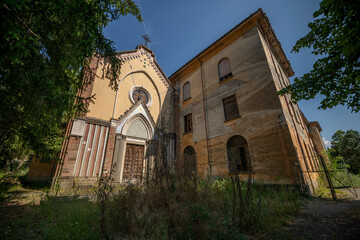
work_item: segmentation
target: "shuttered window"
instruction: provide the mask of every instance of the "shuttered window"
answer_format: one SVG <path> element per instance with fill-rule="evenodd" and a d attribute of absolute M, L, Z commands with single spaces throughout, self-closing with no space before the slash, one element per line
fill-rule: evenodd
<path fill-rule="evenodd" d="M 226 121 L 238 118 L 240 116 L 239 113 L 237 102 L 236 95 L 233 95 L 224 99 L 223 100 L 223 105 L 225 117 L 225 121 Z"/>
<path fill-rule="evenodd" d="M 184 116 L 184 133 L 192 132 L 193 131 L 192 124 L 192 114 L 187 114 L 189 115 Z"/>
<path fill-rule="evenodd" d="M 186 82 L 183 86 L 183 101 L 184 101 L 190 98 L 191 96 L 191 89 L 190 82 Z"/>
<path fill-rule="evenodd" d="M 221 60 L 218 65 L 218 69 L 220 81 L 222 81 L 232 76 L 231 68 L 230 66 L 230 62 L 228 58 L 225 58 Z"/>

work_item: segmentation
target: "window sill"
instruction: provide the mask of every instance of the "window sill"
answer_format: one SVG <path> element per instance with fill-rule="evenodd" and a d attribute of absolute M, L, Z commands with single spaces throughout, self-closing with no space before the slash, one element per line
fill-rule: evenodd
<path fill-rule="evenodd" d="M 186 135 L 194 133 L 192 132 L 194 131 L 190 131 L 188 132 L 184 132 L 183 135 Z"/>
<path fill-rule="evenodd" d="M 232 175 L 239 174 L 254 174 L 256 173 L 252 170 L 247 170 L 249 171 L 240 171 L 233 173 L 228 173 Z"/>
<path fill-rule="evenodd" d="M 239 117 L 228 120 L 225 120 L 224 123 L 228 123 L 241 118 L 241 115 L 239 115 Z"/>
<path fill-rule="evenodd" d="M 219 78 L 219 84 L 224 83 L 222 82 L 227 82 L 228 81 L 234 77 L 232 73 L 228 74 L 228 75 L 221 78 Z"/>
<path fill-rule="evenodd" d="M 193 98 L 190 97 L 186 99 L 181 102 L 184 103 L 190 100 L 191 99 Z"/>

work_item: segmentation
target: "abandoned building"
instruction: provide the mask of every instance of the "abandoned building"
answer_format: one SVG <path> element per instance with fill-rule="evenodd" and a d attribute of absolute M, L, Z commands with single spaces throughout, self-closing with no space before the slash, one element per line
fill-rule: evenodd
<path fill-rule="evenodd" d="M 264 12 L 259 9 L 189 61 L 169 77 L 165 75 L 156 61 L 154 53 L 143 44 L 131 51 L 119 52 L 118 56 L 123 62 L 118 90 L 113 92 L 108 81 L 97 77 L 85 94 L 96 95 L 95 103 L 90 105 L 86 116 L 74 120 L 66 147 L 66 153 L 59 164 L 32 161 L 28 179 L 33 180 L 59 178 L 62 184 L 69 183 L 75 179 L 84 184 L 92 184 L 102 175 L 112 172 L 115 182 L 140 181 L 148 178 L 161 152 L 162 158 L 166 158 L 167 166 L 170 171 L 176 171 L 176 166 L 181 166 L 181 172 L 194 174 L 202 178 L 209 176 L 227 176 L 234 173 L 245 179 L 250 173 L 256 181 L 267 183 L 292 184 L 306 184 L 311 191 L 315 189 L 318 176 L 319 163 L 317 157 L 322 155 L 325 149 L 320 133 L 322 127 L 316 122 L 309 122 L 300 110 L 297 104 L 292 102 L 289 95 L 279 96 L 277 92 L 290 83 L 289 79 L 294 73 Z M 97 67 L 97 75 L 101 76 L 103 62 L 98 58 L 91 63 Z"/>

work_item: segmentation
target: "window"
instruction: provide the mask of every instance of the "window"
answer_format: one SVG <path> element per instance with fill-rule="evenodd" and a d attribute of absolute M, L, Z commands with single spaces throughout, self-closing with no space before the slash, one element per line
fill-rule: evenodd
<path fill-rule="evenodd" d="M 192 132 L 193 131 L 192 124 L 192 114 L 187 114 L 189 115 L 184 116 L 184 133 Z"/>
<path fill-rule="evenodd" d="M 225 117 L 225 121 L 226 121 L 238 118 L 240 116 L 239 113 L 237 102 L 236 95 L 233 95 L 228 97 L 224 99 L 223 100 L 223 105 Z"/>
<path fill-rule="evenodd" d="M 132 103 L 134 104 L 141 99 L 149 108 L 150 104 L 151 106 L 152 100 L 150 93 L 146 89 L 141 86 L 134 86 L 130 89 L 129 93 L 129 97 Z"/>
<path fill-rule="evenodd" d="M 249 156 L 248 145 L 246 139 L 241 136 L 237 135 L 230 138 L 227 143 L 228 164 L 230 173 L 237 173 L 243 171 L 249 171 L 250 169 L 250 161 Z"/>
<path fill-rule="evenodd" d="M 296 121 L 300 124 L 300 121 L 299 116 L 297 110 L 296 112 L 293 104 L 290 99 L 289 101 L 289 105 L 290 105 L 293 112 L 293 114 L 295 117 Z"/>
<path fill-rule="evenodd" d="M 195 174 L 196 174 L 196 156 L 195 149 L 191 146 L 187 146 L 184 150 L 183 161 L 184 159 L 184 172 L 186 176 L 191 176 Z"/>
<path fill-rule="evenodd" d="M 149 102 L 149 98 L 147 94 L 144 90 L 140 89 L 135 89 L 137 90 L 134 90 L 132 94 L 132 99 L 133 97 L 134 102 L 136 102 L 141 99 L 143 100 L 146 105 Z"/>
<path fill-rule="evenodd" d="M 230 63 L 228 58 L 225 58 L 221 60 L 218 65 L 218 69 L 220 81 L 222 81 L 232 76 L 231 68 Z"/>
<path fill-rule="evenodd" d="M 191 89 L 190 82 L 186 82 L 183 86 L 183 101 L 187 100 L 187 99 L 191 98 Z"/>
<path fill-rule="evenodd" d="M 303 144 L 306 152 L 305 153 L 306 156 L 304 157 L 307 158 L 308 162 L 309 162 L 309 166 L 311 171 L 315 170 L 314 163 L 312 158 L 309 152 L 307 145 L 303 139 Z"/>

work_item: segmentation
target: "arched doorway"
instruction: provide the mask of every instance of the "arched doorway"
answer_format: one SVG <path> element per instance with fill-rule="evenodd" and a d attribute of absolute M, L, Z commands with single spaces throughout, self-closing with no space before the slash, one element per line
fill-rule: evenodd
<path fill-rule="evenodd" d="M 139 115 L 132 120 L 130 120 L 130 123 L 125 125 L 125 130 L 126 128 L 125 134 L 127 138 L 131 138 L 133 142 L 127 142 L 126 147 L 123 170 L 122 181 L 136 181 L 140 182 L 142 179 L 144 171 L 144 162 L 145 146 L 145 142 L 149 137 L 149 128 L 147 123 L 144 118 Z"/>
<path fill-rule="evenodd" d="M 244 171 L 248 171 L 251 169 L 249 152 L 248 150 L 248 146 L 247 142 L 245 138 L 239 135 L 235 135 L 230 138 L 229 139 L 227 143 L 227 150 L 228 160 L 229 172 L 232 173 L 238 173 Z"/>
<path fill-rule="evenodd" d="M 184 171 L 185 175 L 189 176 L 197 174 L 196 173 L 196 156 L 195 149 L 191 146 L 187 146 L 184 150 L 183 158 L 184 164 Z"/>

